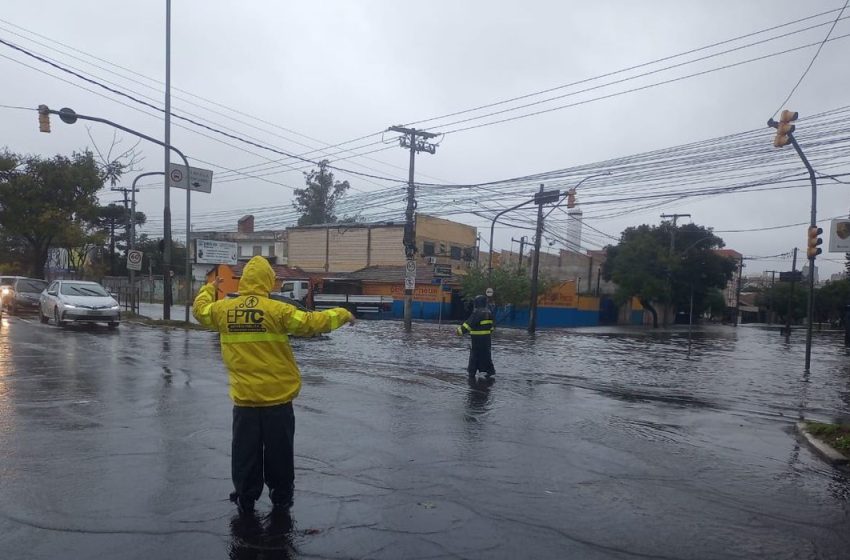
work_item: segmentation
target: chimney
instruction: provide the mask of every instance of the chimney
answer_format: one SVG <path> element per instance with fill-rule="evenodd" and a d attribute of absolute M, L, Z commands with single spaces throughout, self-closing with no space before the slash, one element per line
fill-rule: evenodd
<path fill-rule="evenodd" d="M 254 215 L 246 215 L 238 220 L 238 233 L 254 233 Z"/>

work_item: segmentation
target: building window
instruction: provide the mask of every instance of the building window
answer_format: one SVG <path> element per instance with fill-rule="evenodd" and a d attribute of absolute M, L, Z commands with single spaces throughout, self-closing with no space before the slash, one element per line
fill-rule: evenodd
<path fill-rule="evenodd" d="M 252 251 L 252 255 L 255 256 L 261 256 L 262 254 L 262 247 L 258 245 L 257 246 L 253 246 Z"/>
<path fill-rule="evenodd" d="M 447 252 L 445 243 L 440 243 L 439 250 L 439 254 L 441 255 L 445 255 L 446 253 Z"/>
<path fill-rule="evenodd" d="M 451 260 L 460 260 L 462 256 L 462 251 L 461 247 L 455 246 L 451 246 L 450 249 Z"/>
<path fill-rule="evenodd" d="M 268 256 L 271 257 L 275 257 L 275 246 L 273 245 L 269 245 L 268 248 Z"/>
<path fill-rule="evenodd" d="M 434 256 L 435 254 L 435 244 L 432 242 L 427 242 L 427 241 L 423 243 L 423 255 L 426 256 Z"/>
<path fill-rule="evenodd" d="M 237 258 L 239 258 L 243 257 L 243 249 L 242 245 L 238 245 L 237 248 Z"/>

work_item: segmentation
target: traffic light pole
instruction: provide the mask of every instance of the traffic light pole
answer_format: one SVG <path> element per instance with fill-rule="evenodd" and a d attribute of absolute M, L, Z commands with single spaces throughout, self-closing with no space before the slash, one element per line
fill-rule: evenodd
<path fill-rule="evenodd" d="M 814 284 L 815 264 L 816 254 L 810 251 L 808 256 L 809 266 L 809 275 L 808 282 L 809 286 L 807 320 L 807 329 L 805 359 L 805 373 L 808 374 L 810 370 L 812 337 L 814 305 Z M 788 133 L 788 138 L 808 171 L 811 184 L 810 228 L 817 228 L 817 186 L 816 175 L 814 170 L 792 133 Z"/>
<path fill-rule="evenodd" d="M 191 190 L 188 159 L 181 151 L 167 143 L 114 122 L 102 118 L 78 114 L 66 107 L 58 111 L 49 109 L 45 106 L 41 106 L 38 112 L 58 115 L 62 121 L 68 124 L 73 124 L 79 119 L 105 124 L 161 146 L 174 152 L 181 157 L 187 170 L 185 180 L 187 192 Z M 170 288 L 170 261 L 166 257 L 170 259 L 171 233 L 171 221 L 170 206 L 165 206 L 164 211 L 164 249 L 163 253 L 164 267 L 164 288 Z M 169 295 L 167 292 L 163 309 L 163 319 L 170 319 Z M 168 176 L 166 176 L 166 190 L 168 187 Z M 187 251 L 189 250 L 187 238 Z"/>

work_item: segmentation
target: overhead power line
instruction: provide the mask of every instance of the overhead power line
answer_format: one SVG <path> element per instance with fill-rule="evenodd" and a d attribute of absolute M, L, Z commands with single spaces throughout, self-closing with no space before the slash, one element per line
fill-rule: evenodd
<path fill-rule="evenodd" d="M 782 110 L 801 84 L 814 64 L 824 46 L 828 41 L 830 36 L 838 23 L 842 18 L 842 14 L 850 2 L 850 0 L 847 0 L 840 10 L 823 40 L 819 45 L 811 60 L 800 77 L 787 96 L 773 114 L 773 118 Z"/>

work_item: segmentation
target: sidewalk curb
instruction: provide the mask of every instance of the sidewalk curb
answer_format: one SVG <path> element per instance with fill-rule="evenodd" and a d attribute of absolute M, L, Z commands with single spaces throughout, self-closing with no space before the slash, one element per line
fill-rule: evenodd
<path fill-rule="evenodd" d="M 804 422 L 797 422 L 796 427 L 798 431 L 815 450 L 825 459 L 830 463 L 834 465 L 848 465 L 848 458 L 828 444 L 818 439 L 808 431 Z"/>

